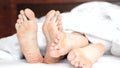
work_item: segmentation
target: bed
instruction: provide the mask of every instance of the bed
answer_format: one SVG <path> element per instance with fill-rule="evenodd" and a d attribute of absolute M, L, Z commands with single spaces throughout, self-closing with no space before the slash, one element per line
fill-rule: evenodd
<path fill-rule="evenodd" d="M 73 68 L 75 67 L 71 65 L 66 59 L 59 62 L 60 63 L 50 64 L 46 64 L 42 63 L 32 64 L 26 62 L 25 59 L 15 60 L 5 60 L 5 59 L 3 60 L 2 58 L 9 58 L 9 55 L 5 54 L 4 52 L 0 51 L 0 54 L 2 54 L 0 57 L 0 67 L 3 68 L 17 68 L 15 67 L 20 68 L 27 68 L 27 67 L 31 68 L 35 67 L 33 68 L 51 68 L 49 67 L 54 68 Z M 120 57 L 116 57 L 109 54 L 105 54 L 107 55 L 102 56 L 93 66 L 92 68 L 119 68 L 120 66 Z M 11 45 L 13 44 L 18 45 L 18 41 L 16 39 L 16 34 L 14 34 L 14 35 L 6 37 L 0 39 L 0 45 L 7 45 L 11 44 Z M 66 10 L 65 11 L 65 7 L 64 10 L 60 9 L 60 10 L 63 14 L 63 15 L 69 12 L 75 12 L 76 8 L 79 7 L 80 4 L 85 2 L 89 2 L 87 0 L 83 1 L 77 0 L 76 1 L 75 3 L 74 3 L 68 3 L 73 5 L 71 8 L 70 8 Z M 43 16 L 45 15 L 45 12 L 43 11 L 44 13 L 41 15 L 42 14 L 37 11 L 36 12 L 36 7 L 35 9 L 29 5 L 27 7 L 31 8 L 33 8 L 31 9 L 35 11 L 38 18 L 37 17 L 38 21 L 38 22 L 42 22 L 44 17 L 40 17 Z M 114 3 L 118 5 L 120 4 L 119 1 L 120 0 L 105 0 L 113 3 Z M 21 7 L 21 4 L 19 4 L 18 7 L 18 11 L 22 8 L 27 8 L 26 7 L 25 5 L 24 5 Z M 4 44 L 6 41 L 10 41 L 8 43 Z M 67 3 L 66 1 L 64 4 Z M 76 4 L 74 5 L 72 4 Z M 50 10 L 49 8 L 48 10 Z M 58 8 L 57 10 L 59 10 Z M 47 13 L 47 10 L 46 11 Z M 17 43 L 14 43 L 15 42 Z"/>

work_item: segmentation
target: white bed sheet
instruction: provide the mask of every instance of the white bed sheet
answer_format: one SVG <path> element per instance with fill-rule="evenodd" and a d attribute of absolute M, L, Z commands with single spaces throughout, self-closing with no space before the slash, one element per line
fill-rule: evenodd
<path fill-rule="evenodd" d="M 40 63 L 34 64 L 26 63 L 25 60 L 13 61 L 7 61 L 3 60 L 5 61 L 1 60 L 0 63 L 0 68 L 75 68 L 68 62 L 66 61 L 68 60 L 64 60 L 58 63 L 52 64 L 48 64 Z M 94 64 L 92 68 L 120 68 L 120 60 L 119 62 L 120 58 L 112 56 L 108 55 L 110 56 L 106 55 L 108 56 L 105 55 L 103 56 Z"/>

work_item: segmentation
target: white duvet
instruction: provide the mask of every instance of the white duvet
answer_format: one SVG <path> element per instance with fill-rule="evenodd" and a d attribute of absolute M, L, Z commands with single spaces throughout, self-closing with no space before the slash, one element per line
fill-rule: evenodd
<path fill-rule="evenodd" d="M 29 63 L 26 63 L 24 59 L 20 59 L 21 56 L 22 56 L 22 54 L 20 50 L 19 44 L 17 39 L 16 34 L 14 34 L 15 35 L 9 36 L 9 37 L 2 38 L 0 39 L 0 68 L 16 68 L 17 67 L 17 68 L 22 68 L 22 67 L 29 67 L 29 68 L 33 68 L 34 66 L 35 68 L 50 68 L 51 66 L 52 68 L 75 68 L 73 66 L 70 65 L 70 63 L 66 59 L 61 61 L 61 62 L 55 64 L 44 64 L 44 63 L 38 63 L 38 64 L 29 64 Z M 90 2 L 90 3 L 86 3 L 87 4 L 80 5 L 72 9 L 70 12 L 67 13 L 64 13 L 62 15 L 63 16 L 63 22 L 67 22 L 69 23 L 72 22 L 72 19 L 74 19 L 74 21 L 73 22 L 77 22 L 79 20 L 78 18 L 79 18 L 79 16 L 77 17 L 76 13 L 78 13 L 78 15 L 79 15 L 79 12 L 84 12 L 81 14 L 80 15 L 84 15 L 85 19 L 86 19 L 90 17 L 85 17 L 85 14 L 89 12 L 89 10 L 91 10 L 92 9 L 93 11 L 96 11 L 96 13 L 95 14 L 100 14 L 100 13 L 103 13 L 104 16 L 104 13 L 103 10 L 106 10 L 106 9 L 103 9 L 102 11 L 100 10 L 101 9 L 100 6 L 102 5 L 102 6 L 107 7 L 109 8 L 109 10 L 106 11 L 109 11 L 110 10 L 111 12 L 105 12 L 108 13 L 108 15 L 112 15 L 109 17 L 106 18 L 106 19 L 103 19 L 101 14 L 100 16 L 98 15 L 98 17 L 96 17 L 96 15 L 95 16 L 94 18 L 96 18 L 93 21 L 97 20 L 97 18 L 101 18 L 101 20 L 103 20 L 107 22 L 108 20 L 107 19 L 109 19 L 111 17 L 112 17 L 111 20 L 112 20 L 112 22 L 116 22 L 116 24 L 114 24 L 115 27 L 117 27 L 118 30 L 120 30 L 120 20 L 119 19 L 120 18 L 120 13 L 119 13 L 119 10 L 118 10 L 118 12 L 117 11 L 114 11 L 114 9 L 116 10 L 116 9 L 119 9 L 119 6 L 114 7 L 112 4 L 109 5 L 109 3 L 106 3 L 106 2 L 102 2 L 99 4 L 99 2 Z M 115 57 L 115 56 L 110 55 L 110 54 L 108 55 L 108 52 L 107 55 L 102 56 L 93 66 L 92 68 L 119 68 L 120 67 L 120 57 Z M 101 40 L 96 39 L 96 38 L 93 38 L 90 36 L 89 35 L 94 35 L 95 37 L 98 37 L 102 39 L 107 40 L 107 41 L 113 42 L 112 45 L 115 44 L 119 45 L 120 44 L 120 34 L 119 31 L 118 32 L 117 35 L 115 34 L 115 38 L 114 37 L 110 37 L 110 36 L 105 36 L 105 34 L 104 34 L 101 36 L 101 35 L 99 35 L 99 33 L 94 35 L 94 32 L 96 32 L 96 31 L 93 31 L 93 32 L 88 32 L 88 30 L 81 30 L 81 32 L 86 33 L 87 38 L 88 37 L 89 40 L 94 43 Z M 45 51 L 44 50 L 45 50 L 45 46 L 40 46 L 43 55 L 45 54 Z M 38 22 L 43 22 L 44 18 L 40 18 L 40 19 L 38 19 Z M 42 43 L 43 45 L 47 45 L 45 44 L 45 41 L 39 41 L 39 43 Z M 120 48 L 117 48 L 116 50 L 114 50 L 115 45 L 113 48 L 113 51 L 116 51 L 117 50 L 118 51 L 120 50 Z M 106 46 L 106 48 L 109 48 L 105 50 L 109 50 L 111 48 L 111 46 Z M 66 14 L 70 14 L 71 16 L 73 16 L 73 17 L 69 18 L 69 15 L 66 15 Z M 113 40 L 111 41 L 111 39 L 113 39 L 113 38 L 116 39 L 116 38 L 119 39 L 119 40 Z M 69 25 L 68 26 L 66 26 L 63 24 L 63 28 L 65 26 L 67 30 L 67 27 L 69 27 Z M 93 8 L 90 7 L 90 8 L 88 8 L 89 6 L 93 6 Z M 116 14 L 112 14 L 112 12 L 115 12 Z M 7 46 L 10 46 L 14 48 L 11 48 Z M 85 20 L 82 21 L 87 22 Z M 105 28 L 105 26 L 101 26 Z M 37 36 L 41 36 L 42 34 Z M 39 40 L 43 40 L 43 39 L 39 39 Z M 85 9 L 86 11 L 82 10 Z M 95 7 L 95 10 L 94 10 L 94 7 Z M 96 9 L 96 7 L 99 9 Z M 92 11 L 90 12 L 92 14 Z M 71 19 L 71 20 L 68 20 L 68 19 Z M 41 24 L 41 23 L 38 23 L 38 24 Z M 108 44 L 108 43 L 105 43 L 105 44 Z M 111 7 L 110 9 L 109 7 Z M 112 9 L 113 11 L 111 11 Z M 75 15 L 76 17 L 74 17 Z M 74 18 L 76 18 L 75 20 Z M 72 28 L 74 30 L 74 28 Z M 108 32 L 110 32 L 109 30 Z M 115 32 L 117 32 L 116 30 Z M 108 33 L 106 33 L 107 35 Z M 38 26 L 41 27 L 41 26 Z M 109 28 L 112 29 L 112 28 Z M 41 31 L 41 30 L 38 30 Z M 113 9 L 113 8 L 115 8 Z M 105 33 L 104 31 L 103 31 Z M 94 13 L 93 13 L 94 14 Z M 77 18 L 76 17 L 77 17 Z M 72 19 L 71 18 L 72 18 Z M 94 23 L 93 23 L 94 24 Z M 82 27 L 81 27 L 82 28 Z M 76 30 L 76 29 L 75 29 Z M 78 30 L 79 31 L 79 30 Z M 114 31 L 114 30 L 113 31 Z M 112 36 L 112 35 L 111 35 Z M 97 41 L 96 40 L 97 40 Z M 118 49 L 118 50 L 117 49 Z M 13 51 L 14 50 L 14 51 Z M 120 52 L 119 53 L 120 53 Z M 117 54 L 118 54 L 118 53 Z"/>

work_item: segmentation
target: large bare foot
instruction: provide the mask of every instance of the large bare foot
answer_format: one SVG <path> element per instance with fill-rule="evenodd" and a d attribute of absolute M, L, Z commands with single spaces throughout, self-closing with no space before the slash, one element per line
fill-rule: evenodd
<path fill-rule="evenodd" d="M 59 61 L 61 57 L 62 56 L 66 55 L 72 48 L 82 47 L 88 45 L 88 41 L 82 34 L 76 33 L 66 33 L 62 31 L 62 26 L 60 13 L 57 11 L 51 10 L 53 11 L 48 12 L 47 16 L 46 14 L 46 19 L 43 25 L 43 31 L 47 40 L 46 39 L 47 43 L 47 47 L 46 54 L 44 60 L 44 62 L 49 63 L 54 63 Z"/>
<path fill-rule="evenodd" d="M 46 38 L 47 46 L 46 50 L 46 54 L 44 60 L 45 63 L 52 63 L 60 61 L 59 60 L 59 58 L 52 58 L 50 54 L 50 50 L 51 52 L 50 48 L 55 39 L 56 39 L 57 35 L 59 35 L 61 32 L 62 30 L 61 23 L 62 25 L 61 20 L 60 12 L 58 11 L 51 10 L 51 11 L 47 13 L 45 21 L 42 28 L 43 28 L 43 32 Z"/>
<path fill-rule="evenodd" d="M 88 46 L 82 48 L 78 48 L 74 49 L 71 51 L 69 53 L 67 57 L 67 58 L 70 62 L 70 63 L 76 67 L 87 68 L 92 68 L 92 66 L 97 60 L 98 58 L 99 60 L 100 56 L 102 56 L 105 50 L 103 45 L 100 43 L 96 43 L 98 44 L 91 44 Z"/>
<path fill-rule="evenodd" d="M 27 61 L 27 62 L 32 63 L 42 62 L 43 60 L 42 56 L 41 55 L 40 51 L 38 47 L 37 36 L 37 28 L 38 30 L 37 23 L 35 17 L 35 15 L 33 11 L 29 9 L 24 9 L 26 10 L 21 10 L 17 20 L 16 27 L 17 33 L 17 37 L 18 37 L 21 49 Z"/>

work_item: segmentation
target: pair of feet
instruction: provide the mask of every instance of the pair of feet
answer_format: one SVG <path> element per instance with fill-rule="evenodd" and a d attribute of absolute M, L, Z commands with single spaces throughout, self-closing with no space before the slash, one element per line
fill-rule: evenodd
<path fill-rule="evenodd" d="M 92 64 L 104 53 L 104 46 L 103 48 L 102 44 L 96 44 L 88 46 L 88 42 L 86 38 L 80 34 L 78 33 L 66 33 L 62 31 L 62 25 L 60 12 L 58 11 L 51 10 L 51 11 L 47 13 L 45 21 L 42 28 L 43 30 L 43 32 L 46 38 L 47 43 L 46 54 L 44 60 L 41 54 L 38 46 L 37 37 L 37 30 L 38 28 L 37 23 L 35 19 L 35 15 L 33 11 L 29 9 L 24 9 L 26 10 L 21 10 L 17 20 L 16 27 L 18 39 L 19 40 L 21 49 L 26 58 L 27 62 L 32 63 L 40 62 L 51 63 L 55 63 L 59 61 L 60 61 L 61 57 L 62 56 L 66 55 L 68 53 L 67 59 L 71 62 L 70 63 L 76 67 L 89 68 L 91 68 Z"/>

